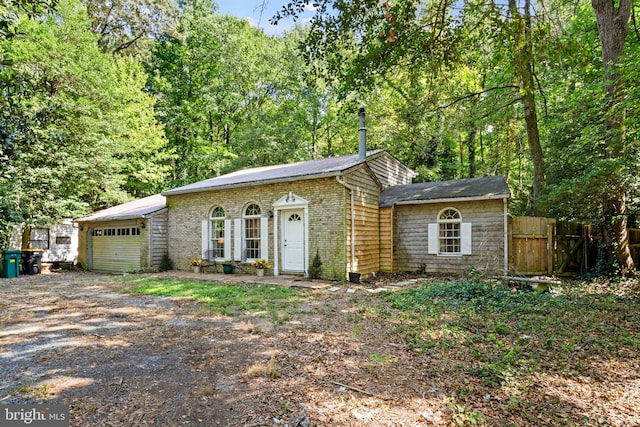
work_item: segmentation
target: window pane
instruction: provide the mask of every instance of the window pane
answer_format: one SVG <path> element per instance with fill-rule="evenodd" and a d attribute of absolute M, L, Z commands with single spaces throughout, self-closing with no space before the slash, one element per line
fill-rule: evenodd
<path fill-rule="evenodd" d="M 260 215 L 261 213 L 259 206 L 255 204 L 252 204 L 248 206 L 245 212 L 245 216 L 249 216 Z"/>
<path fill-rule="evenodd" d="M 256 259 L 260 258 L 260 218 L 245 218 L 245 239 L 246 259 Z"/>
<path fill-rule="evenodd" d="M 212 238 L 212 247 L 214 254 L 212 255 L 216 258 L 224 258 L 224 237 L 225 239 L 224 230 L 224 220 L 215 220 L 211 222 Z"/>

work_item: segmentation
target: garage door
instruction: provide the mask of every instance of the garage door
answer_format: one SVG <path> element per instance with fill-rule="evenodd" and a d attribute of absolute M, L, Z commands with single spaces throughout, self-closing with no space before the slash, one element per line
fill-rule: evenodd
<path fill-rule="evenodd" d="M 125 228 L 101 228 L 92 230 L 92 269 L 100 271 L 119 272 L 136 271 L 140 269 L 141 249 L 140 245 L 141 241 L 139 228 L 135 227 L 127 227 Z"/>

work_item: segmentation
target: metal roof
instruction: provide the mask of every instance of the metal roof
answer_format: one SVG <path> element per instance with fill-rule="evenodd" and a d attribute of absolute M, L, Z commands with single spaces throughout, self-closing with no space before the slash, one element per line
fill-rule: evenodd
<path fill-rule="evenodd" d="M 482 200 L 508 198 L 510 197 L 510 192 L 504 177 L 500 176 L 492 176 L 488 177 L 466 179 L 437 182 L 432 182 L 393 186 L 381 192 L 380 207 L 388 207 L 399 204 L 407 204 L 432 203 L 454 199 Z"/>
<path fill-rule="evenodd" d="M 245 169 L 217 177 L 208 179 L 173 189 L 164 191 L 162 195 L 172 195 L 204 191 L 228 187 L 280 181 L 286 181 L 314 177 L 338 175 L 348 169 L 360 163 L 358 154 L 352 154 L 343 156 L 286 164 Z M 367 152 L 367 159 L 384 152 L 384 150 L 373 150 Z"/>
<path fill-rule="evenodd" d="M 90 222 L 118 220 L 145 218 L 165 208 L 166 206 L 166 198 L 160 194 L 150 196 L 95 212 L 87 216 L 74 220 L 78 222 Z"/>

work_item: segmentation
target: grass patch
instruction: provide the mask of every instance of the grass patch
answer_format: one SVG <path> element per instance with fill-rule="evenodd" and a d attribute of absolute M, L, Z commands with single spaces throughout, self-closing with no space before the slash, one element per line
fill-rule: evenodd
<path fill-rule="evenodd" d="M 293 289 L 275 286 L 224 284 L 165 278 L 152 279 L 146 278 L 124 278 L 124 282 L 128 285 L 121 292 L 190 299 L 201 304 L 213 313 L 229 316 L 241 313 L 254 313 L 258 312 L 267 313 L 280 319 L 283 312 L 298 304 L 302 299 L 299 291 Z"/>

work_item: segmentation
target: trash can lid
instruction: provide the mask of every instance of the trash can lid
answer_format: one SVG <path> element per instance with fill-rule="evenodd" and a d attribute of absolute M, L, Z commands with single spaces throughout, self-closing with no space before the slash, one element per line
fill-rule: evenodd
<path fill-rule="evenodd" d="M 16 249 L 5 249 L 4 251 L 3 249 L 3 254 L 11 255 L 20 254 L 22 253 L 22 250 Z"/>

